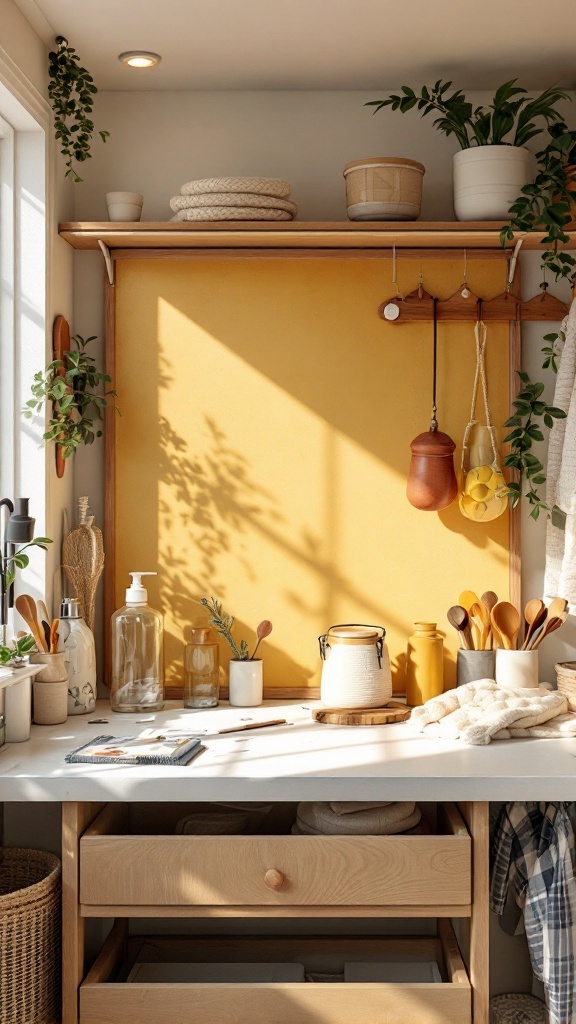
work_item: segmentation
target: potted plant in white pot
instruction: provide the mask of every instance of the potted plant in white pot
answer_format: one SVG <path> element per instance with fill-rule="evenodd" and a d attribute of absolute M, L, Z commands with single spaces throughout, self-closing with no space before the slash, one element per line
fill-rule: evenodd
<path fill-rule="evenodd" d="M 202 598 L 201 602 L 211 613 L 210 624 L 216 628 L 219 635 L 227 641 L 233 654 L 229 667 L 229 701 L 232 706 L 243 707 L 257 706 L 263 702 L 263 682 L 262 659 L 255 658 L 260 642 L 270 635 L 273 627 L 269 620 L 260 621 L 256 631 L 257 640 L 251 656 L 248 645 L 243 639 L 238 646 L 232 634 L 234 619 L 223 611 L 222 604 L 215 599 Z"/>
<path fill-rule="evenodd" d="M 532 182 L 536 173 L 536 159 L 526 147 L 528 141 L 563 119 L 556 107 L 560 101 L 569 99 L 568 94 L 556 87 L 551 87 L 533 99 L 514 79 L 503 84 L 496 92 L 490 105 L 473 106 L 460 89 L 450 94 L 451 82 L 437 81 L 433 87 L 423 86 L 418 94 L 412 87 L 402 86 L 402 94 L 393 94 L 382 100 L 369 101 L 366 106 L 373 106 L 375 112 L 388 106 L 403 113 L 417 107 L 424 117 L 432 113 L 438 114 L 433 123 L 438 130 L 448 136 L 454 135 L 461 149 L 454 157 L 454 203 L 456 218 L 463 221 L 507 219 L 509 209 L 524 186 Z"/>

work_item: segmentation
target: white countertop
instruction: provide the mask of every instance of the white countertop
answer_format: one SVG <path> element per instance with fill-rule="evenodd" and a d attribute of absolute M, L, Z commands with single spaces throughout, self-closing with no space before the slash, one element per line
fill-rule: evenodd
<path fill-rule="evenodd" d="M 329 726 L 312 722 L 310 711 L 316 702 L 268 702 L 254 709 L 231 708 L 226 704 L 208 711 L 184 710 L 179 702 L 168 702 L 164 711 L 150 715 L 113 715 L 106 701 L 99 701 L 96 713 L 69 718 L 64 725 L 48 727 L 33 726 L 30 741 L 0 747 L 0 801 L 158 801 L 363 799 L 478 800 L 576 800 L 576 739 L 496 741 L 482 748 L 414 735 L 407 723 L 368 727 Z M 65 764 L 65 754 L 100 734 L 125 735 L 156 727 L 197 730 L 205 749 L 187 767 Z M 236 734 L 216 735 L 217 730 L 251 719 L 255 721 L 285 717 L 290 724 Z M 108 725 L 88 724 L 93 718 L 108 718 Z"/>

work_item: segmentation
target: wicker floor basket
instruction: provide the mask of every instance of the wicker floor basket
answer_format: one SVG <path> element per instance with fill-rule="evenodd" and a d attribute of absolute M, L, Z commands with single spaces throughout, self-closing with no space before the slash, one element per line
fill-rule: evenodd
<path fill-rule="evenodd" d="M 545 1004 L 532 994 L 504 994 L 493 997 L 490 1001 L 490 1024 L 548 1024 L 548 1015 Z"/>
<path fill-rule="evenodd" d="M 29 849 L 0 848 L 0 1021 L 4 1024 L 58 1024 L 60 1019 L 61 905 L 61 867 L 59 859 L 52 854 Z"/>
<path fill-rule="evenodd" d="M 567 698 L 570 711 L 576 712 L 576 662 L 566 662 L 564 663 L 557 663 L 555 666 L 557 677 L 558 690 Z"/>

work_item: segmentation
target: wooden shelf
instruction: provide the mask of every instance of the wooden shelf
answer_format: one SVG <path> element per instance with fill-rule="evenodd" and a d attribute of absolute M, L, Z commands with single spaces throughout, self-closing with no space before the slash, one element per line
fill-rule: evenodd
<path fill-rule="evenodd" d="M 110 249 L 171 249 L 206 250 L 217 249 L 274 250 L 375 250 L 396 248 L 413 250 L 426 249 L 454 249 L 483 250 L 501 253 L 499 234 L 502 224 L 498 222 L 294 222 L 285 223 L 237 222 L 198 223 L 166 222 L 71 222 L 59 224 L 59 234 L 77 250 L 98 250 L 100 240 Z M 541 232 L 523 237 L 523 249 L 541 249 Z M 576 232 L 571 232 L 567 248 L 576 248 Z M 521 235 L 517 235 L 506 247 L 510 249 Z"/>

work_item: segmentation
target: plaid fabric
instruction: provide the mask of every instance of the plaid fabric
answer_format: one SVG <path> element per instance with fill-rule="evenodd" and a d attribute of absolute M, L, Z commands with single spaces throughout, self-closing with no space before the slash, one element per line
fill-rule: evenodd
<path fill-rule="evenodd" d="M 576 1024 L 576 967 L 573 959 L 576 949 L 576 882 L 574 878 L 574 863 L 576 856 L 573 822 L 574 806 L 563 803 L 530 803 L 507 804 L 502 809 L 494 833 L 491 887 L 491 907 L 497 914 L 504 915 L 510 897 L 522 911 L 534 975 L 544 983 L 551 1024 Z"/>

